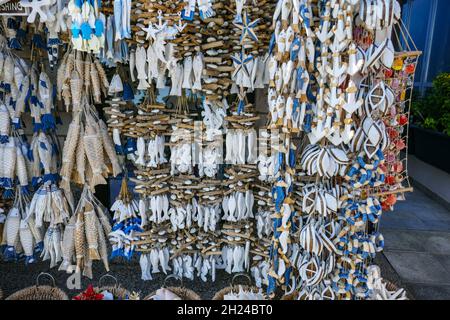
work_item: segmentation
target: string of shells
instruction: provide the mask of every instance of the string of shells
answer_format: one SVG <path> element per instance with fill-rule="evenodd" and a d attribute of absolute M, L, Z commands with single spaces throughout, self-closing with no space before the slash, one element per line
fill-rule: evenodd
<path fill-rule="evenodd" d="M 136 138 L 136 153 L 128 155 L 137 168 L 135 172 L 136 178 L 131 180 L 136 183 L 135 191 L 139 194 L 138 208 L 141 220 L 141 230 L 131 232 L 133 240 L 132 244 L 140 255 L 141 278 L 145 281 L 153 279 L 152 273 L 163 272 L 167 274 L 172 269 L 169 265 L 169 260 L 175 240 L 176 234 L 171 224 L 169 213 L 169 206 L 170 196 L 169 192 L 170 164 L 167 157 L 167 149 L 166 138 L 172 132 L 171 121 L 171 112 L 163 105 L 156 102 L 151 94 L 138 106 Z"/>
<path fill-rule="evenodd" d="M 301 2 L 279 1 L 274 16 L 274 42 L 270 47 L 269 67 L 270 79 L 268 98 L 271 119 L 269 128 L 282 131 L 279 153 L 283 154 L 275 164 L 274 201 L 281 232 L 273 237 L 272 265 L 269 274 L 269 293 L 274 293 L 277 283 L 288 292 L 297 292 L 297 299 L 367 299 L 372 293 L 365 280 L 376 253 L 383 249 L 384 239 L 378 231 L 378 223 L 383 211 L 379 198 L 363 190 L 385 184 L 383 169 L 384 153 L 388 144 L 387 129 L 379 118 L 392 105 L 394 95 L 384 82 L 377 79 L 384 68 L 391 68 L 394 61 L 394 51 L 391 36 L 393 27 L 400 15 L 398 1 L 377 2 L 373 5 L 383 7 L 386 16 L 370 16 L 366 9 L 367 2 L 327 1 L 323 2 L 309 1 Z M 372 40 L 364 46 L 355 35 L 362 33 Z M 301 143 L 294 143 L 293 137 L 298 135 Z M 301 282 L 294 281 L 297 276 Z"/>
<path fill-rule="evenodd" d="M 229 13 L 228 19 L 231 30 L 229 40 L 232 44 L 233 72 L 231 77 L 232 85 L 230 93 L 236 94 L 235 101 L 228 110 L 229 114 L 225 119 L 228 127 L 225 138 L 226 151 L 225 160 L 230 166 L 225 171 L 225 178 L 230 179 L 226 183 L 231 191 L 225 192 L 222 205 L 224 213 L 223 233 L 225 241 L 222 251 L 227 272 L 231 273 L 240 272 L 251 272 L 258 287 L 268 284 L 268 242 L 263 239 L 263 232 L 270 234 L 269 228 L 264 231 L 262 223 L 267 222 L 271 225 L 269 212 L 264 212 L 264 206 L 254 204 L 266 204 L 270 195 L 265 194 L 264 189 L 256 189 L 256 179 L 258 175 L 257 163 L 258 159 L 257 151 L 258 143 L 256 123 L 260 118 L 254 106 L 248 102 L 247 93 L 264 87 L 269 82 L 263 78 L 266 68 L 264 56 L 269 43 L 270 13 L 273 9 L 273 3 L 266 1 L 257 4 L 244 1 L 232 1 L 228 7 Z M 255 194 L 259 191 L 259 200 L 255 200 Z"/>

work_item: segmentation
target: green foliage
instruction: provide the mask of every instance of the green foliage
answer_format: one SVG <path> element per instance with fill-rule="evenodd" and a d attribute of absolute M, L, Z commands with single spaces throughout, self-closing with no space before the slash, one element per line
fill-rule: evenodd
<path fill-rule="evenodd" d="M 411 111 L 413 116 L 413 121 L 414 123 L 427 129 L 438 131 L 450 135 L 450 73 L 443 73 L 436 77 L 436 78 L 433 82 L 433 87 L 429 90 L 425 96 L 421 98 L 416 95 L 413 99 Z"/>

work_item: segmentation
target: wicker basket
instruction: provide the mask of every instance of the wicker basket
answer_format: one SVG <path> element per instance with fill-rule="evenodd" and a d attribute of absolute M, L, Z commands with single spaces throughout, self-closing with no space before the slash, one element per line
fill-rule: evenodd
<path fill-rule="evenodd" d="M 183 280 L 174 275 L 171 275 L 165 278 L 162 288 L 165 288 L 173 293 L 178 296 L 182 300 L 201 300 L 201 298 L 198 294 L 191 290 L 187 288 L 183 287 L 182 281 Z M 165 287 L 166 281 L 171 278 L 174 278 L 180 280 L 182 286 L 178 287 Z M 148 295 L 143 299 L 145 300 L 153 300 L 151 299 L 156 293 L 156 291 L 154 291 Z"/>
<path fill-rule="evenodd" d="M 246 274 L 242 273 L 240 274 L 236 274 L 232 279 L 231 285 L 228 287 L 224 288 L 219 291 L 214 295 L 213 300 L 224 300 L 224 296 L 232 292 L 237 292 L 239 291 L 239 287 L 242 287 L 243 290 L 257 293 L 260 289 L 258 287 L 249 285 L 235 285 L 234 282 L 238 277 L 244 277 L 248 279 L 250 284 L 252 282 L 250 277 Z"/>
<path fill-rule="evenodd" d="M 67 294 L 63 291 L 55 286 L 55 280 L 50 274 L 46 273 L 40 273 L 36 280 L 36 285 L 31 287 L 26 288 L 16 292 L 5 299 L 7 300 L 69 300 Z M 53 282 L 53 286 L 43 285 L 39 285 L 39 279 L 42 275 L 46 275 L 50 277 Z"/>
<path fill-rule="evenodd" d="M 385 283 L 386 287 L 387 290 L 392 291 L 397 291 L 399 290 L 398 286 L 397 286 L 391 282 L 387 280 L 383 280 L 385 279 L 381 280 Z"/>
<path fill-rule="evenodd" d="M 117 280 L 114 276 L 107 274 L 102 276 L 99 280 L 99 286 L 94 288 L 96 292 L 108 291 L 109 292 L 114 296 L 114 300 L 126 300 L 130 296 L 130 292 L 121 286 L 119 285 Z M 107 277 L 114 279 L 116 285 L 112 286 L 102 286 L 101 282 L 103 281 L 101 280 Z"/>
<path fill-rule="evenodd" d="M 385 283 L 386 287 L 387 290 L 391 291 L 395 291 L 395 292 L 399 290 L 400 288 L 398 286 L 391 282 L 387 280 L 383 279 L 382 281 Z M 409 292 L 404 289 L 402 290 L 404 290 L 406 294 L 406 298 L 409 300 L 413 300 L 414 299 L 410 296 Z"/>
<path fill-rule="evenodd" d="M 288 301 L 293 301 L 298 300 L 298 292 L 295 292 L 287 295 L 281 296 L 283 297 L 279 300 Z"/>

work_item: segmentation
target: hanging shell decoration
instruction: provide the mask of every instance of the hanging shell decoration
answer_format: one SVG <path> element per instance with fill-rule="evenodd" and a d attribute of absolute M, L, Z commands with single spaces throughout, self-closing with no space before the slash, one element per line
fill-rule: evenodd
<path fill-rule="evenodd" d="M 118 197 L 110 209 L 113 213 L 113 225 L 112 230 L 108 235 L 109 240 L 112 245 L 112 249 L 111 258 L 120 257 L 124 257 L 130 260 L 134 252 L 134 247 L 132 244 L 133 239 L 130 235 L 134 231 L 138 232 L 142 231 L 141 227 L 142 223 L 141 222 L 142 218 L 139 215 L 139 209 L 138 202 L 133 197 L 128 188 L 128 180 L 124 177 L 122 181 L 121 189 Z"/>
<path fill-rule="evenodd" d="M 384 248 L 384 237 L 378 230 L 382 214 L 404 198 L 408 181 L 405 158 L 408 97 L 411 93 L 418 56 L 409 49 L 397 53 L 393 39 L 403 37 L 400 5 L 397 0 L 237 0 L 101 1 L 20 1 L 32 11 L 26 20 L 3 17 L 0 41 L 0 183 L 4 197 L 15 200 L 0 216 L 5 259 L 33 263 L 40 256 L 66 273 L 79 272 L 92 279 L 92 261 L 100 260 L 109 272 L 109 258 L 138 256 L 142 280 L 152 280 L 154 274 L 162 273 L 192 280 L 215 281 L 217 269 L 230 274 L 251 273 L 257 288 L 238 287 L 223 296 L 225 300 L 271 299 L 280 288 L 290 298 L 309 300 L 354 299 L 402 300 L 407 298 L 403 290 L 394 290 L 384 282 L 372 259 Z M 107 178 L 123 173 L 121 190 L 111 208 L 113 218 L 93 194 L 96 186 L 107 184 Z M 72 115 L 61 156 L 56 130 L 58 101 Z M 26 31 L 31 32 L 31 64 L 12 51 L 27 44 Z M 179 299 L 179 294 L 161 288 L 151 297 L 156 300 Z M 24 116 L 30 112 L 34 134 L 29 144 L 24 131 Z M 36 60 L 48 56 L 48 67 L 56 70 L 56 77 Z M 84 188 L 79 200 L 72 191 L 73 183 Z M 135 166 L 134 175 L 128 176 L 128 164 Z M 93 105 L 109 104 L 99 113 Z M 259 90 L 268 88 L 263 101 Z M 108 241 L 113 247 L 109 256 Z"/>
<path fill-rule="evenodd" d="M 278 1 L 273 20 L 275 29 L 269 51 L 269 80 L 268 101 L 270 113 L 270 129 L 282 130 L 280 147 L 277 147 L 273 174 L 275 178 L 273 192 L 276 214 L 273 221 L 277 230 L 272 239 L 268 294 L 273 294 L 278 283 L 288 292 L 297 292 L 297 299 L 368 299 L 372 289 L 367 285 L 369 261 L 383 248 L 384 240 L 377 227 L 382 213 L 382 208 L 379 198 L 371 193 L 385 184 L 386 170 L 386 153 L 391 142 L 383 116 L 394 106 L 395 94 L 388 82 L 378 76 L 393 66 L 395 52 L 391 38 L 394 25 L 399 23 L 400 7 L 397 1 L 388 1 Z M 364 46 L 360 41 L 362 32 L 372 42 Z M 293 143 L 294 134 L 304 138 L 299 145 Z"/>

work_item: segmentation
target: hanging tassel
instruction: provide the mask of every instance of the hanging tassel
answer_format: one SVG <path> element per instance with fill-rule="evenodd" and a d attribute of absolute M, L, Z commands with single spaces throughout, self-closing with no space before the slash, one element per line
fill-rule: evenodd
<path fill-rule="evenodd" d="M 43 114 L 41 118 L 41 122 L 42 128 L 46 131 L 56 130 L 56 121 L 54 116 L 52 115 L 54 114 Z"/>
<path fill-rule="evenodd" d="M 123 100 L 126 101 L 132 101 L 134 98 L 135 97 L 133 91 L 131 87 L 128 83 L 125 83 L 123 86 Z"/>
<path fill-rule="evenodd" d="M 23 48 L 22 47 L 19 41 L 16 37 L 14 37 L 9 39 L 8 40 L 8 47 L 11 49 L 19 50 Z"/>
<path fill-rule="evenodd" d="M 137 143 L 136 139 L 130 138 L 128 138 L 125 147 L 125 154 L 134 154 L 136 152 L 137 148 Z"/>
<path fill-rule="evenodd" d="M 4 261 L 8 262 L 11 261 L 16 261 L 18 260 L 18 256 L 15 250 L 14 246 L 6 246 L 6 247 L 3 253 L 4 259 Z"/>
<path fill-rule="evenodd" d="M 241 100 L 240 98 L 238 105 L 238 109 L 237 111 L 238 115 L 241 115 L 244 111 L 245 104 L 244 100 Z"/>
<path fill-rule="evenodd" d="M 32 40 L 33 44 L 38 48 L 41 49 L 46 50 L 46 46 L 42 37 L 40 34 L 34 34 Z"/>
<path fill-rule="evenodd" d="M 27 184 L 26 186 L 22 186 L 20 187 L 21 189 L 21 193 L 25 195 L 31 195 L 31 193 L 29 189 L 29 187 Z"/>

